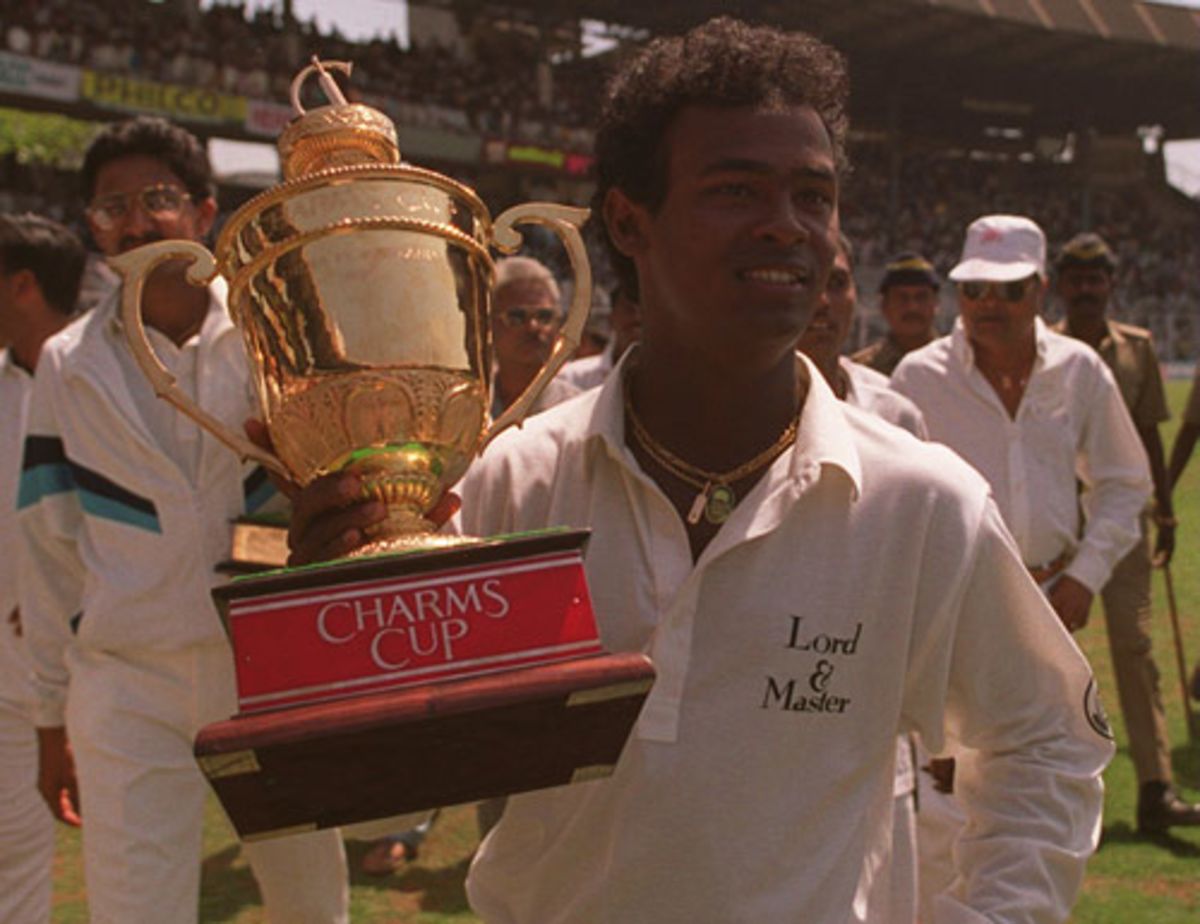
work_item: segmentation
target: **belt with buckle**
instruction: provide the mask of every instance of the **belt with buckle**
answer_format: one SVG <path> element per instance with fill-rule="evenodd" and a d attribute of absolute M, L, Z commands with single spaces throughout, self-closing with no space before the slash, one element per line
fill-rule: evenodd
<path fill-rule="evenodd" d="M 1068 565 L 1072 557 L 1070 553 L 1064 552 L 1054 559 L 1043 564 L 1026 566 L 1031 576 L 1036 583 L 1043 584 L 1061 573 Z"/>

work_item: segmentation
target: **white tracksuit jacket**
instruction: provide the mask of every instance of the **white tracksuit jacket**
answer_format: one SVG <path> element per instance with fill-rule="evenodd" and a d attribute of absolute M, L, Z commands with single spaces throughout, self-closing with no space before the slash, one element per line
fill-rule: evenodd
<path fill-rule="evenodd" d="M 62 725 L 68 675 L 63 656 L 68 645 L 107 653 L 172 651 L 220 639 L 223 633 L 209 590 L 219 581 L 213 566 L 228 555 L 232 518 L 258 509 L 276 493 L 261 467 L 245 464 L 211 435 L 203 433 L 195 483 L 157 447 L 130 389 L 149 382 L 131 382 L 118 351 L 129 351 L 120 328 L 118 293 L 49 340 L 43 348 L 31 400 L 18 504 L 23 537 L 21 601 L 38 698 L 34 722 L 41 727 Z M 204 409 L 238 430 L 254 408 L 240 335 L 222 311 L 211 311 L 200 332 L 198 398 Z M 223 286 L 214 286 L 214 299 L 223 305 Z"/>

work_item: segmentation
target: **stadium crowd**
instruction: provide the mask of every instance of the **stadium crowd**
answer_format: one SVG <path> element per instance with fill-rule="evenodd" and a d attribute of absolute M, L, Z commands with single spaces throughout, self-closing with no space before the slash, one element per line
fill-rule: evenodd
<path fill-rule="evenodd" d="M 519 140 L 586 150 L 604 71 L 597 65 L 575 59 L 553 68 L 531 35 L 519 30 L 474 29 L 468 34 L 469 55 L 434 43 L 402 47 L 394 35 L 358 44 L 336 33 L 321 33 L 315 20 L 284 20 L 276 9 L 260 9 L 248 14 L 244 4 L 214 4 L 198 11 L 177 5 L 125 0 L 102 4 L 71 0 L 3 0 L 0 4 L 0 22 L 5 23 L 4 46 L 10 52 L 155 81 L 193 86 L 259 99 L 286 100 L 293 75 L 315 52 L 328 60 L 352 60 L 355 66 L 354 85 L 359 91 L 401 101 L 401 112 L 408 123 Z"/>
<path fill-rule="evenodd" d="M 553 60 L 527 31 L 466 24 L 464 50 L 430 43 L 403 48 L 393 36 L 359 43 L 321 32 L 315 20 L 285 20 L 277 9 L 246 10 L 245 4 L 212 4 L 199 11 L 185 4 L 147 4 L 139 0 L 94 4 L 76 0 L 0 0 L 7 51 L 143 78 L 283 101 L 296 70 L 313 54 L 355 62 L 353 89 L 385 100 L 401 125 L 422 126 L 590 151 L 597 103 L 611 60 L 569 56 Z M 843 220 L 858 249 L 857 270 L 864 278 L 876 279 L 888 255 L 905 249 L 923 252 L 943 274 L 955 262 L 961 229 L 976 215 L 993 212 L 1030 215 L 1045 229 L 1050 242 L 1062 243 L 1075 231 L 1084 212 L 1084 183 L 1072 164 L 985 160 L 914 150 L 901 157 L 896 189 L 891 188 L 890 154 L 876 142 L 850 145 L 855 170 L 844 194 Z M 1199 332 L 1171 345 L 1190 356 L 1200 342 L 1200 259 L 1200 210 L 1178 206 L 1165 212 L 1144 183 L 1120 190 L 1092 189 L 1087 193 L 1090 224 L 1110 242 L 1121 260 L 1116 283 L 1115 316 L 1162 331 L 1166 318 Z M 38 211 L 84 230 L 62 171 L 43 166 L 18 164 L 12 155 L 0 160 L 0 208 Z"/>
<path fill-rule="evenodd" d="M 1071 164 L 1002 162 L 931 153 L 909 153 L 902 158 L 895 197 L 889 187 L 888 155 L 875 144 L 851 148 L 855 169 L 849 182 L 843 214 L 844 229 L 860 249 L 860 262 L 866 267 L 881 266 L 889 254 L 907 250 L 923 252 L 944 275 L 958 258 L 962 228 L 979 214 L 998 213 L 1028 215 L 1036 220 L 1053 244 L 1064 244 L 1077 230 L 1084 212 L 1084 181 Z M 1116 278 L 1115 317 L 1142 326 L 1153 326 L 1156 316 L 1191 317 L 1200 305 L 1200 210 L 1179 198 L 1172 208 L 1163 208 L 1161 189 L 1156 196 L 1148 182 L 1116 190 L 1095 187 L 1087 193 L 1092 227 L 1111 243 L 1120 260 Z M 894 214 L 888 210 L 891 201 L 897 202 Z"/>

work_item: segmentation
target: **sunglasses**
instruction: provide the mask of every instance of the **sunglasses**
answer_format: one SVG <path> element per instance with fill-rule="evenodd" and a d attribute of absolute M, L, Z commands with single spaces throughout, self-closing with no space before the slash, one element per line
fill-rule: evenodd
<path fill-rule="evenodd" d="M 982 300 L 990 292 L 1000 300 L 1011 303 L 1019 302 L 1024 298 L 1030 287 L 1036 277 L 1031 276 L 1022 279 L 1006 282 L 966 281 L 958 283 L 958 289 L 962 296 L 973 301 Z"/>
<path fill-rule="evenodd" d="M 512 308 L 500 313 L 499 317 L 506 326 L 514 329 L 523 327 L 531 321 L 539 327 L 549 327 L 555 325 L 559 319 L 559 312 L 551 308 L 536 309 Z"/>
<path fill-rule="evenodd" d="M 160 184 L 145 187 L 135 192 L 114 194 L 96 201 L 86 209 L 87 214 L 100 230 L 109 231 L 128 216 L 135 198 L 144 212 L 153 218 L 164 220 L 176 217 L 182 209 L 185 202 L 192 198 L 189 194 L 175 186 Z"/>

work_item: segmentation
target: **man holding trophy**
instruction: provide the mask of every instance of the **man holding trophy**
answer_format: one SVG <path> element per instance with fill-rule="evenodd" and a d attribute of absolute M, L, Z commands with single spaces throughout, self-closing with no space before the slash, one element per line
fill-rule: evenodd
<path fill-rule="evenodd" d="M 85 877 L 93 922 L 191 922 L 197 918 L 202 820 L 207 787 L 191 753 L 196 729 L 233 711 L 234 687 L 231 653 L 210 596 L 215 566 L 228 552 L 232 518 L 257 508 L 272 493 L 262 470 L 242 464 L 196 425 L 157 399 L 126 344 L 118 314 L 120 293 L 46 342 L 32 395 L 19 503 L 26 552 L 21 565 L 21 602 L 39 697 L 40 789 L 56 814 L 72 787 L 71 750 L 79 782 Z M 161 119 L 138 119 L 109 126 L 99 133 L 86 154 L 82 178 L 89 224 L 99 248 L 109 257 L 166 237 L 200 241 L 217 214 L 208 159 L 195 136 Z M 184 281 L 185 265 L 168 263 L 150 276 L 145 285 L 145 315 L 160 356 L 166 357 L 178 384 L 214 416 L 240 426 L 251 408 L 244 352 L 224 306 L 224 286 L 196 287 Z M 346 864 L 336 830 L 245 846 L 272 922 L 338 924 L 347 920 Z"/>
<path fill-rule="evenodd" d="M 602 641 L 609 650 L 648 652 L 659 675 L 611 779 L 516 796 L 477 854 L 467 885 L 473 906 L 488 922 L 884 921 L 889 912 L 872 887 L 881 873 L 866 857 L 887 857 L 896 735 L 915 730 L 935 750 L 957 740 L 977 755 L 959 772 L 970 821 L 959 842 L 959 877 L 938 905 L 943 920 L 1060 921 L 1068 915 L 1099 828 L 1102 770 L 1113 752 L 1088 666 L 1032 583 L 981 479 L 955 456 L 841 404 L 795 345 L 822 293 L 836 243 L 847 81 L 841 56 L 814 39 L 719 18 L 679 38 L 653 41 L 615 76 L 597 132 L 597 210 L 623 278 L 642 308 L 643 338 L 602 386 L 498 438 L 460 484 L 462 531 L 483 536 L 564 524 L 593 530 L 584 563 Z M 363 500 L 364 474 L 345 472 L 315 478 L 298 495 L 291 533 L 294 562 L 336 559 L 360 546 L 387 518 L 386 504 Z"/>

